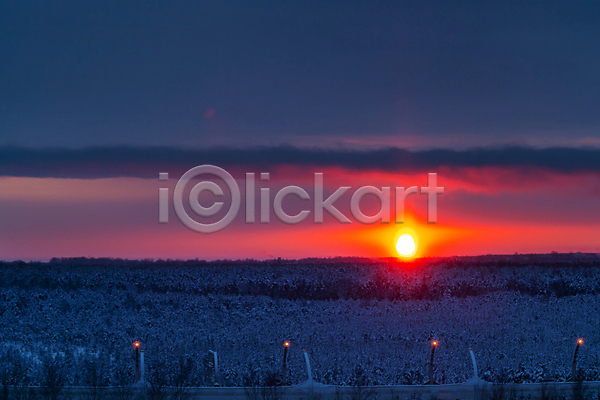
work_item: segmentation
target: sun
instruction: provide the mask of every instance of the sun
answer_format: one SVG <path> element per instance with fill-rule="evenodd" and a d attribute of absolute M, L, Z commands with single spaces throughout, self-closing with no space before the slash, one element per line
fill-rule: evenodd
<path fill-rule="evenodd" d="M 398 238 L 396 244 L 396 249 L 399 255 L 403 257 L 411 257 L 415 255 L 417 250 L 417 245 L 415 239 L 411 234 L 407 233 L 402 233 Z"/>

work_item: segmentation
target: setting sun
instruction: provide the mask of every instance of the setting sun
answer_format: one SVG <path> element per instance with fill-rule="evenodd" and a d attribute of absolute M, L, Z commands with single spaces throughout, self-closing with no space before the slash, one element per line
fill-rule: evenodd
<path fill-rule="evenodd" d="M 411 257 L 415 255 L 417 248 L 417 246 L 414 238 L 411 234 L 407 233 L 402 233 L 398 238 L 396 244 L 396 249 L 400 256 L 405 257 Z"/>

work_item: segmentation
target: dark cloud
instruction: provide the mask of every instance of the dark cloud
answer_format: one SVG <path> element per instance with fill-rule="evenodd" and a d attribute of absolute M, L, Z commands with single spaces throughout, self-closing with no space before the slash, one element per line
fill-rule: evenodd
<path fill-rule="evenodd" d="M 0 7 L 0 145 L 73 147 L 126 145 L 223 146 L 281 143 L 300 146 L 302 137 L 317 135 L 331 139 L 409 133 L 425 138 L 433 135 L 466 137 L 472 145 L 495 145 L 513 143 L 548 145 L 548 135 L 559 135 L 565 140 L 552 145 L 598 137 L 600 93 L 600 44 L 599 3 L 554 1 L 533 2 L 401 1 L 206 2 L 196 1 L 158 2 L 134 0 L 95 2 L 67 0 L 59 2 L 1 2 Z M 439 143 L 426 143 L 427 147 L 444 145 Z"/>
<path fill-rule="evenodd" d="M 588 148 L 553 148 L 541 149 L 522 147 L 511 147 L 491 149 L 478 148 L 461 151 L 446 149 L 415 151 L 397 148 L 363 151 L 311 149 L 303 149 L 291 147 L 270 147 L 246 149 L 231 149 L 191 150 L 157 147 L 144 148 L 122 147 L 96 147 L 80 149 L 33 149 L 10 147 L 2 147 L 0 151 L 0 176 L 61 177 L 94 178 L 124 176 L 156 178 L 159 172 L 181 173 L 196 165 L 211 164 L 229 168 L 241 168 L 269 170 L 284 165 L 312 167 L 339 167 L 352 170 L 404 171 L 431 170 L 443 167 L 459 168 L 464 167 L 537 168 L 565 173 L 582 172 L 600 172 L 600 149 Z"/>

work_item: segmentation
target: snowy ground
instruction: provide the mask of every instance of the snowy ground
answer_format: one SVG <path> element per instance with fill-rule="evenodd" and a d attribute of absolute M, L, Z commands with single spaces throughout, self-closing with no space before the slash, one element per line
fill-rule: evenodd
<path fill-rule="evenodd" d="M 53 364 L 68 384 L 81 385 L 92 382 L 117 384 L 131 378 L 133 350 L 130 343 L 138 338 L 143 344 L 150 377 L 186 376 L 194 386 L 208 383 L 201 358 L 211 348 L 219 353 L 223 383 L 232 387 L 253 380 L 268 381 L 280 368 L 283 340 L 290 340 L 288 380 L 294 384 L 306 379 L 302 349 L 309 351 L 316 380 L 328 384 L 413 384 L 426 382 L 431 339 L 436 339 L 440 344 L 436 354 L 436 380 L 447 383 L 462 382 L 472 375 L 468 348 L 474 349 L 482 377 L 496 381 L 533 382 L 545 379 L 564 380 L 570 372 L 571 359 L 578 336 L 586 339 L 578 357 L 582 375 L 588 379 L 599 379 L 600 333 L 597 328 L 600 305 L 600 266 L 588 262 L 539 265 L 516 265 L 508 263 L 426 262 L 407 266 L 382 262 L 314 262 L 267 265 L 263 263 L 229 264 L 133 263 L 103 260 L 65 260 L 47 264 L 0 264 L 0 373 L 18 382 L 39 383 Z"/>

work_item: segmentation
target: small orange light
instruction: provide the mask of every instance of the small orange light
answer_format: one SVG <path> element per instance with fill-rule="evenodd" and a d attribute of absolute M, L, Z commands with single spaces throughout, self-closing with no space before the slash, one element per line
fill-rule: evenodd
<path fill-rule="evenodd" d="M 134 345 L 137 349 L 138 348 L 140 347 L 140 343 L 136 341 L 135 343 L 134 341 Z"/>
<path fill-rule="evenodd" d="M 579 345 L 583 344 L 583 339 L 578 339 L 578 344 L 581 344 Z"/>
<path fill-rule="evenodd" d="M 285 347 L 289 347 L 290 344 L 287 340 L 284 344 Z"/>
<path fill-rule="evenodd" d="M 437 346 L 438 342 L 437 344 L 437 341 L 433 341 L 432 345 L 435 346 Z"/>

